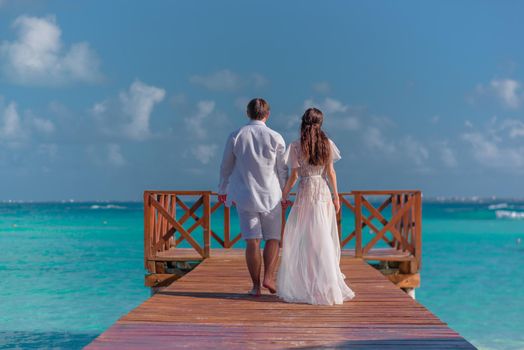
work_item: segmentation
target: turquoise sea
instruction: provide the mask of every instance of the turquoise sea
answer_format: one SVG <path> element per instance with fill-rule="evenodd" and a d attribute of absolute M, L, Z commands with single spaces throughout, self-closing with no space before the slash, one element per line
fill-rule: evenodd
<path fill-rule="evenodd" d="M 149 289 L 143 286 L 143 219 L 142 204 L 137 202 L 67 203 L 0 203 L 0 349 L 80 349 L 124 314 L 149 297 Z M 416 292 L 417 299 L 480 349 L 524 349 L 524 210 L 524 201 L 495 200 L 485 201 L 451 201 L 425 200 L 423 210 L 423 256 L 422 285 Z"/>

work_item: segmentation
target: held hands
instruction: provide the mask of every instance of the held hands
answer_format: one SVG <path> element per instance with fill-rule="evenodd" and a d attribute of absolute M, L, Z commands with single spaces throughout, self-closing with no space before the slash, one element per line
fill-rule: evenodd
<path fill-rule="evenodd" d="M 284 210 L 293 205 L 293 202 L 288 199 L 283 199 L 281 202 L 281 204 Z"/>
<path fill-rule="evenodd" d="M 337 214 L 340 210 L 340 203 L 339 196 L 337 195 L 333 197 L 333 203 Z"/>
<path fill-rule="evenodd" d="M 281 202 L 281 204 L 284 210 L 288 208 L 290 206 L 292 206 L 293 202 L 289 200 L 287 195 L 283 195 Z"/>

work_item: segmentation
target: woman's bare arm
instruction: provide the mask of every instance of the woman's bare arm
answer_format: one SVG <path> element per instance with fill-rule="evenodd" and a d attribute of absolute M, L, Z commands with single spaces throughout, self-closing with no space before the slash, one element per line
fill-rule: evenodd
<path fill-rule="evenodd" d="M 286 184 L 283 190 L 282 199 L 283 202 L 287 202 L 289 194 L 294 186 L 298 178 L 298 168 L 293 168 Z"/>
<path fill-rule="evenodd" d="M 336 172 L 335 170 L 332 162 L 331 161 L 327 167 L 327 173 L 328 179 L 331 185 L 331 187 L 333 198 L 333 202 L 337 213 L 338 213 L 340 209 L 340 205 L 338 192 L 337 183 Z"/>

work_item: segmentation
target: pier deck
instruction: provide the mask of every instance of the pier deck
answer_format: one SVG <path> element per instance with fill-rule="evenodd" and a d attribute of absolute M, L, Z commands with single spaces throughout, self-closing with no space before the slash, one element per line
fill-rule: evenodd
<path fill-rule="evenodd" d="M 246 292 L 251 286 L 241 249 L 217 249 L 196 268 L 149 299 L 126 315 L 89 345 L 87 349 L 254 349 L 295 348 L 309 349 L 321 347 L 345 349 L 476 349 L 423 306 L 389 281 L 384 275 L 361 259 L 346 255 L 342 257 L 341 266 L 349 285 L 357 293 L 354 299 L 338 306 L 319 306 L 285 303 L 268 294 L 258 298 L 247 296 Z"/>

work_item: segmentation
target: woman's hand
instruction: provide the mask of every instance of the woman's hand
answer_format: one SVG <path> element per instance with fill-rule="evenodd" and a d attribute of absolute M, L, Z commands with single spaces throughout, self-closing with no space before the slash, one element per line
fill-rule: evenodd
<path fill-rule="evenodd" d="M 337 214 L 340 210 L 340 202 L 338 194 L 337 196 L 336 194 L 333 198 L 333 203 Z"/>
<path fill-rule="evenodd" d="M 288 194 L 287 194 L 284 192 L 282 196 L 281 203 L 283 209 L 286 209 L 291 203 L 288 198 Z"/>

